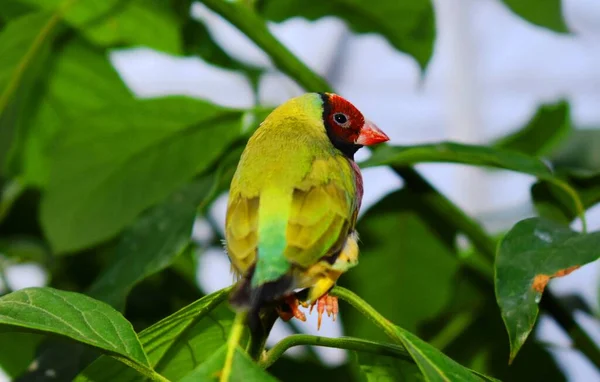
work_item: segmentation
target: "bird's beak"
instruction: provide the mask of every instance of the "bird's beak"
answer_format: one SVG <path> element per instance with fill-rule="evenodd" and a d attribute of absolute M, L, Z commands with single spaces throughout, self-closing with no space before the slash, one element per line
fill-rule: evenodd
<path fill-rule="evenodd" d="M 360 133 L 359 137 L 355 141 L 356 144 L 364 146 L 368 146 L 388 141 L 389 137 L 373 123 L 369 121 L 365 121 Z"/>

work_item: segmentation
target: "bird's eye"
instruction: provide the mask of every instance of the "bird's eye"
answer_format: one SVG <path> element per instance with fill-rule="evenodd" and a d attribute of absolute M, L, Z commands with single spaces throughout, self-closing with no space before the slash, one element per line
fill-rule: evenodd
<path fill-rule="evenodd" d="M 348 122 L 348 118 L 345 114 L 341 113 L 337 113 L 332 117 L 334 117 L 334 121 L 339 125 L 343 127 L 347 127 Z"/>

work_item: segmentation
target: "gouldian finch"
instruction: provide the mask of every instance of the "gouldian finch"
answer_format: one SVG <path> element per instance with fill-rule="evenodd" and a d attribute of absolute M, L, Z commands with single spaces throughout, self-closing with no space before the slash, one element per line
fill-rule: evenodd
<path fill-rule="evenodd" d="M 233 269 L 239 280 L 230 298 L 232 305 L 257 313 L 265 304 L 278 303 L 279 315 L 285 320 L 295 317 L 304 321 L 306 316 L 299 309 L 300 302 L 295 291 L 308 289 L 307 299 L 302 302 L 304 306 L 317 304 L 319 328 L 324 310 L 334 318 L 338 312 L 337 299 L 327 294 L 342 274 L 358 263 L 358 238 L 355 225 L 363 194 L 363 183 L 360 170 L 354 159 L 354 154 L 362 147 L 388 141 L 388 137 L 374 124 L 366 120 L 358 109 L 339 95 L 328 93 L 309 93 L 289 100 L 275 109 L 261 124 L 249 140 L 232 179 L 227 210 L 225 235 L 226 247 Z"/>

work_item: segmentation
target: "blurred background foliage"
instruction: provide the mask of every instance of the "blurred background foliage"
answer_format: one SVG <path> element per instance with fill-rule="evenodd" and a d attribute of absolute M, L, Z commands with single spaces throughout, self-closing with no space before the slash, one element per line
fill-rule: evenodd
<path fill-rule="evenodd" d="M 6 271 L 17 264 L 36 264 L 46 276 L 45 286 L 86 294 L 114 306 L 133 324 L 146 351 L 156 345 L 148 327 L 205 295 L 197 280 L 198 262 L 207 248 L 220 245 L 219 228 L 208 212 L 221 194 L 225 192 L 247 138 L 272 108 L 256 101 L 253 108 L 233 108 L 186 96 L 139 98 L 125 84 L 109 59 L 111 50 L 143 46 L 176 56 L 198 57 L 213 65 L 238 72 L 249 79 L 258 101 L 258 82 L 266 69 L 237 59 L 221 47 L 203 22 L 190 17 L 191 0 L 2 0 L 0 9 L 0 274 L 3 294 L 12 291 Z M 466 367 L 508 381 L 560 381 L 566 379 L 545 345 L 530 338 L 510 368 L 507 363 L 509 344 L 492 286 L 494 248 L 507 229 L 494 233 L 494 240 L 464 243 L 461 213 L 432 187 L 418 178 L 412 184 L 384 197 L 363 213 L 358 226 L 362 241 L 361 264 L 342 278 L 339 283 L 359 295 L 392 322 L 420 336 Z M 383 36 L 392 47 L 412 57 L 425 74 L 437 38 L 434 7 L 430 0 L 302 0 L 206 0 L 200 2 L 234 24 L 268 54 L 274 65 L 307 91 L 329 91 L 327 82 L 300 63 L 269 31 L 265 21 L 278 23 L 298 16 L 314 21 L 329 15 L 340 19 L 355 33 L 374 33 Z M 556 176 L 577 190 L 586 209 L 600 201 L 598 131 L 573 129 L 568 102 L 543 104 L 529 122 L 514 133 L 489 143 L 494 148 L 546 158 Z M 72 380 L 99 354 L 87 347 L 39 333 L 11 332 L 0 325 L 0 368 L 17 381 Z M 418 380 L 413 365 L 400 365 L 401 361 L 354 352 L 343 365 L 330 367 L 309 350 L 297 358 L 282 358 L 268 370 L 281 380 Z M 223 305 L 202 319 L 181 323 L 181 336 L 169 339 L 169 350 L 149 357 L 155 370 L 171 380 L 179 380 L 219 349 L 233 316 Z M 521 157 L 498 157 L 496 152 L 472 152 L 460 147 L 445 157 L 435 159 L 435 147 L 421 156 L 417 151 L 381 164 L 409 165 L 435 160 L 506 168 L 532 174 Z M 570 194 L 543 175 L 530 192 L 539 215 L 569 225 L 578 214 Z M 558 0 L 503 0 L 504 5 L 527 22 L 560 33 L 569 33 Z M 384 340 L 383 333 L 352 308 L 342 303 L 343 334 L 373 340 Z M 124 380 L 138 376 L 124 365 L 102 358 L 77 377 L 92 380 Z M 212 227 L 213 234 L 201 240 L 191 237 L 192 227 L 201 223 Z M 562 300 L 567 317 L 579 308 Z M 399 174 L 410 184 L 411 176 L 400 165 Z M 562 319 L 563 328 L 573 328 L 568 319 Z M 288 330 L 298 331 L 297 323 Z"/>

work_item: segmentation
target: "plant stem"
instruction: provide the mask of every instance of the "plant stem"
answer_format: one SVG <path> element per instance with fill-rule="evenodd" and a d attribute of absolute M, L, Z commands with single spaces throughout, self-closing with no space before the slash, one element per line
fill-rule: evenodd
<path fill-rule="evenodd" d="M 251 39 L 254 43 L 267 53 L 276 67 L 296 81 L 302 87 L 317 92 L 330 92 L 331 88 L 325 80 L 311 70 L 272 35 L 264 21 L 247 7 L 229 1 L 217 0 L 201 0 L 206 6 L 223 17 Z"/>
<path fill-rule="evenodd" d="M 232 370 L 233 362 L 235 354 L 236 349 L 238 349 L 245 325 L 246 320 L 247 316 L 247 312 L 238 312 L 235 317 L 229 336 L 227 343 L 227 352 L 224 365 L 221 373 L 220 382 L 229 382 Z"/>
<path fill-rule="evenodd" d="M 395 325 L 383 316 L 368 303 L 347 289 L 336 285 L 329 293 L 331 296 L 335 296 L 340 298 L 347 302 L 378 326 L 391 338 L 398 343 L 403 343 L 402 339 L 396 334 Z"/>
<path fill-rule="evenodd" d="M 145 365 L 139 364 L 119 355 L 113 355 L 113 359 L 114 358 L 134 369 L 140 373 L 148 378 L 149 380 L 157 382 L 172 382 L 160 374 L 156 372 L 147 366 Z"/>
<path fill-rule="evenodd" d="M 550 178 L 547 180 L 560 188 L 569 195 L 574 203 L 575 208 L 577 212 L 577 215 L 582 225 L 582 229 L 583 233 L 587 233 L 587 222 L 585 216 L 585 209 L 579 196 L 576 190 L 572 188 L 569 184 L 561 180 Z"/>
<path fill-rule="evenodd" d="M 283 339 L 267 352 L 266 356 L 259 364 L 264 368 L 268 368 L 274 363 L 291 347 L 303 345 L 308 345 L 328 347 L 358 351 L 371 353 L 380 355 L 396 357 L 414 363 L 414 361 L 403 347 L 396 345 L 379 343 L 362 339 L 349 337 L 334 338 L 317 336 L 302 334 L 294 334 Z"/>
<path fill-rule="evenodd" d="M 295 80 L 307 91 L 320 92 L 324 91 L 333 92 L 332 88 L 320 77 L 295 56 L 270 33 L 264 21 L 249 8 L 234 3 L 221 0 L 201 0 L 204 4 L 236 27 L 268 54 L 278 68 Z M 410 167 L 398 167 L 393 170 L 404 179 L 407 187 L 413 190 L 426 192 L 425 201 L 450 225 L 455 227 L 466 235 L 477 250 L 493 263 L 495 258 L 496 244 L 485 231 L 480 224 L 466 214 L 432 186 L 415 170 Z M 567 333 L 578 338 L 579 343 L 585 343 L 589 345 L 579 349 L 596 365 L 600 364 L 600 350 L 573 318 L 571 314 L 558 303 L 548 308 L 542 299 L 542 307 L 548 311 L 563 328 Z M 548 290 L 545 294 L 552 300 L 556 300 Z M 493 281 L 486 277 L 487 283 L 493 285 Z"/>

